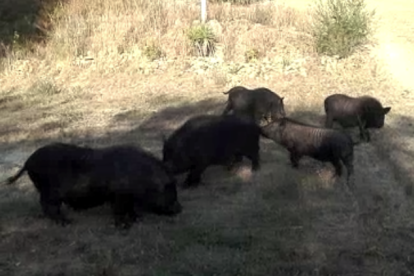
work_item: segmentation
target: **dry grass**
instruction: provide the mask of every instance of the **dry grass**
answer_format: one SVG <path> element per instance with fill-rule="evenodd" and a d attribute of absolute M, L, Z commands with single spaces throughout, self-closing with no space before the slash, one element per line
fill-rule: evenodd
<path fill-rule="evenodd" d="M 73 226 L 61 228 L 40 217 L 39 199 L 27 177 L 13 187 L 0 187 L 0 275 L 410 275 L 413 271 L 412 207 L 413 159 L 412 107 L 414 87 L 403 86 L 388 70 L 383 37 L 390 37 L 408 49 L 412 42 L 412 11 L 400 0 L 394 4 L 379 1 L 381 21 L 377 40 L 348 58 L 339 60 L 315 55 L 307 28 L 309 19 L 305 0 L 290 1 L 286 4 L 270 2 L 244 6 L 209 4 L 209 17 L 218 20 L 214 26 L 219 38 L 215 56 L 208 58 L 193 57 L 184 33 L 199 16 L 198 6 L 188 1 L 73 1 L 53 13 L 54 30 L 45 46 L 38 45 L 33 53 L 14 55 L 10 53 L 2 61 L 3 69 L 0 76 L 0 162 L 2 179 L 15 171 L 35 148 L 51 141 L 65 141 L 98 146 L 124 142 L 138 143 L 160 156 L 162 134 L 168 134 L 187 118 L 197 114 L 222 112 L 226 98 L 222 93 L 237 84 L 252 87 L 266 86 L 285 97 L 286 111 L 292 116 L 314 124 L 323 123 L 323 98 L 337 90 L 355 95 L 372 94 L 393 107 L 383 130 L 374 131 L 372 143 L 356 147 L 355 168 L 357 208 L 343 187 L 343 180 L 332 181 L 332 167 L 304 158 L 298 171 L 290 168 L 286 151 L 266 140 L 261 141 L 263 169 L 253 175 L 245 168 L 229 173 L 219 168 L 209 168 L 204 178 L 205 185 L 191 191 L 178 191 L 185 211 L 174 219 L 150 215 L 126 233 L 111 228 L 110 208 L 104 207 L 80 213 L 68 212 L 76 220 Z M 162 52 L 161 57 L 152 61 L 145 53 L 146 46 Z M 257 58 L 246 62 L 246 55 L 257 49 Z M 405 28 L 393 36 L 387 30 L 398 30 L 402 24 Z"/>

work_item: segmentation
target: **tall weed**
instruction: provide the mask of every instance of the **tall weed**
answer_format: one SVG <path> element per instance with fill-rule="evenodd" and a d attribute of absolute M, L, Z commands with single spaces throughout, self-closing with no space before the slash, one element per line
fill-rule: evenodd
<path fill-rule="evenodd" d="M 205 25 L 196 25 L 191 27 L 188 31 L 187 36 L 197 53 L 197 55 L 204 56 L 208 56 L 214 53 L 215 49 L 215 45 L 217 41 L 217 39 L 211 28 Z"/>
<path fill-rule="evenodd" d="M 330 56 L 338 55 L 341 59 L 352 54 L 358 46 L 364 44 L 367 40 L 372 31 L 371 22 L 376 11 L 367 11 L 364 0 L 318 0 L 313 15 L 312 33 L 315 38 L 315 44 L 316 51 L 320 54 L 326 54 Z"/>

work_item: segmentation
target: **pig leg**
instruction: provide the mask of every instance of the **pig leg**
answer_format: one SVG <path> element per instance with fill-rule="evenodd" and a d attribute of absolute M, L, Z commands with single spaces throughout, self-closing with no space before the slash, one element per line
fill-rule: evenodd
<path fill-rule="evenodd" d="M 134 207 L 132 208 L 128 208 L 127 213 L 127 220 L 128 220 L 132 223 L 133 223 L 137 220 L 138 216 L 136 210 L 136 208 Z"/>
<path fill-rule="evenodd" d="M 290 151 L 290 158 L 291 164 L 293 168 L 298 168 L 299 164 L 299 161 L 301 156 L 299 155 L 294 151 Z"/>
<path fill-rule="evenodd" d="M 371 138 L 370 139 L 370 134 L 368 130 L 368 129 L 365 128 L 365 134 L 366 142 L 370 142 Z"/>
<path fill-rule="evenodd" d="M 55 222 L 63 226 L 64 226 L 71 223 L 71 222 L 61 211 L 61 205 L 62 203 L 60 199 L 54 197 L 54 196 L 47 193 L 43 192 L 40 197 L 40 202 L 44 214 Z"/>
<path fill-rule="evenodd" d="M 232 107 L 231 101 L 228 101 L 226 106 L 222 113 L 222 115 L 226 115 L 231 111 Z"/>
<path fill-rule="evenodd" d="M 183 187 L 188 188 L 193 186 L 197 186 L 200 182 L 202 173 L 205 171 L 206 167 L 206 166 L 202 165 L 204 166 L 195 166 L 192 168 L 185 181 Z"/>
<path fill-rule="evenodd" d="M 227 163 L 227 167 L 226 165 L 228 171 L 230 171 L 233 167 L 236 164 L 242 162 L 243 158 L 243 155 L 239 154 L 235 154 L 232 158 L 232 160 L 231 160 Z"/>
<path fill-rule="evenodd" d="M 38 175 L 33 173 L 29 173 L 30 178 L 40 193 L 40 202 L 42 209 L 43 213 L 52 220 L 57 223 L 63 226 L 72 222 L 62 213 L 61 209 L 62 201 L 59 194 L 59 191 L 52 187 L 60 187 L 58 179 L 51 179 L 48 177 Z"/>
<path fill-rule="evenodd" d="M 234 156 L 233 163 L 238 163 L 242 162 L 243 158 L 243 155 L 241 154 L 237 154 Z"/>
<path fill-rule="evenodd" d="M 342 175 L 342 166 L 339 160 L 337 159 L 333 160 L 331 162 L 335 169 L 335 175 L 339 177 Z"/>
<path fill-rule="evenodd" d="M 366 127 L 366 123 L 362 121 L 362 120 L 359 115 L 357 118 L 358 120 L 358 125 L 360 134 L 360 138 L 361 140 L 365 140 L 366 142 L 370 142 L 370 135 L 368 129 Z"/>
<path fill-rule="evenodd" d="M 347 182 L 348 186 L 354 186 L 354 183 L 350 183 L 351 176 L 352 176 L 354 172 L 353 159 L 353 154 L 343 160 L 343 162 L 347 170 Z"/>
<path fill-rule="evenodd" d="M 333 116 L 331 114 L 327 113 L 326 116 L 325 123 L 325 127 L 328 128 L 332 128 L 333 124 Z"/>
<path fill-rule="evenodd" d="M 345 164 L 345 165 L 347 169 L 347 181 L 348 185 L 353 186 L 354 184 L 355 183 L 351 183 L 351 177 L 353 174 L 353 165 L 352 163 L 349 163 Z"/>
<path fill-rule="evenodd" d="M 260 168 L 260 154 L 258 148 L 245 156 L 250 159 L 252 164 L 251 167 L 252 171 L 258 171 Z"/>
<path fill-rule="evenodd" d="M 142 199 L 134 199 L 134 205 L 133 203 L 134 209 L 133 207 L 133 212 L 129 212 L 131 213 L 129 214 L 133 221 L 141 220 L 143 216 L 144 211 L 144 207 L 142 203 Z"/>
<path fill-rule="evenodd" d="M 132 223 L 130 218 L 128 219 L 127 217 L 133 209 L 134 208 L 133 203 L 131 196 L 126 195 L 122 194 L 116 194 L 112 203 L 112 206 L 115 223 L 115 226 L 121 228 L 127 229 L 131 227 Z"/>

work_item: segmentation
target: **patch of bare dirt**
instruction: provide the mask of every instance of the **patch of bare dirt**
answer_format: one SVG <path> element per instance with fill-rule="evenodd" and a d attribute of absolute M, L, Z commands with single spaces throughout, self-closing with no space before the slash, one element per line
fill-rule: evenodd
<path fill-rule="evenodd" d="M 399 0 L 391 2 L 387 1 L 372 1 L 369 6 L 376 7 L 377 13 L 380 19 L 377 37 L 379 43 L 377 49 L 377 54 L 378 58 L 384 61 L 394 78 L 406 89 L 414 92 L 414 22 L 412 19 L 414 15 L 414 5 L 408 1 Z"/>

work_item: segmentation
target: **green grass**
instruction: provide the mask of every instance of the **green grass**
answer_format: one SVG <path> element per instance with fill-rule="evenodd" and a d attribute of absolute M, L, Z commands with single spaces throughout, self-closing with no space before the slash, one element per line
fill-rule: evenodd
<path fill-rule="evenodd" d="M 213 54 L 215 50 L 215 44 L 217 40 L 211 28 L 206 25 L 203 24 L 199 25 L 195 25 L 191 27 L 188 31 L 187 36 L 192 46 L 195 50 L 198 55 L 203 56 L 208 56 Z"/>

